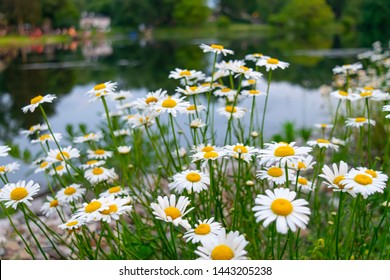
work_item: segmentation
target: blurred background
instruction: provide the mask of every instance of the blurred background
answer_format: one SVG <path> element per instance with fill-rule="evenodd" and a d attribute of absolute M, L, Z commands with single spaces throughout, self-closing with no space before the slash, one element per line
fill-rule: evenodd
<path fill-rule="evenodd" d="M 269 134 L 277 133 L 279 124 L 292 120 L 298 127 L 310 127 L 316 122 L 328 122 L 327 105 L 319 101 L 319 86 L 331 82 L 333 66 L 355 62 L 357 54 L 370 47 L 374 41 L 380 41 L 387 46 L 390 32 L 390 1 L 386 0 L 249 0 L 245 1 L 229 0 L 96 0 L 0 0 L 0 142 L 19 141 L 18 132 L 42 121 L 39 113 L 24 115 L 20 109 L 30 102 L 31 97 L 44 93 L 54 93 L 60 98 L 53 105 L 45 106 L 56 131 L 62 133 L 66 124 L 83 122 L 92 127 L 101 121 L 101 104 L 87 104 L 87 97 L 83 94 L 96 84 L 107 81 L 118 81 L 120 89 L 130 90 L 135 97 L 160 88 L 167 89 L 171 95 L 178 83 L 168 78 L 169 72 L 177 67 L 210 72 L 211 57 L 202 53 L 198 46 L 202 43 L 218 43 L 236 52 L 230 59 L 243 59 L 245 54 L 259 52 L 290 63 L 290 69 L 274 72 L 270 102 L 270 119 L 276 122 L 269 126 Z"/>

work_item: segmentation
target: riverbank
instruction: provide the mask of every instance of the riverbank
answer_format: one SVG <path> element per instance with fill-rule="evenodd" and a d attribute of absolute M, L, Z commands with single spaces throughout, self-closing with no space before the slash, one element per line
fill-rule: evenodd
<path fill-rule="evenodd" d="M 28 36 L 12 35 L 6 35 L 8 36 L 4 36 L 0 37 L 0 48 L 3 47 L 19 47 L 35 45 L 48 44 L 66 43 L 72 41 L 72 37 L 68 35 L 44 35 L 40 37 L 34 38 Z"/>

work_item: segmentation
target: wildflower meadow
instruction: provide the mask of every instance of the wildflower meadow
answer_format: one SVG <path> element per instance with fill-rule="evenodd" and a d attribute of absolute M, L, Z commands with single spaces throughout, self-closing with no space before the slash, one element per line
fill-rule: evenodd
<path fill-rule="evenodd" d="M 285 260 L 327 259 L 331 260 L 372 259 L 390 259 L 390 214 L 390 192 L 388 184 L 390 145 L 390 94 L 390 52 L 376 42 L 371 50 L 360 54 L 353 64 L 335 66 L 326 86 L 321 89 L 322 94 L 328 97 L 331 116 L 327 123 L 318 123 L 307 135 L 295 133 L 294 138 L 270 139 L 266 137 L 267 112 L 273 108 L 267 105 L 274 71 L 289 71 L 289 64 L 259 52 L 236 58 L 233 51 L 217 44 L 201 44 L 199 50 L 211 58 L 209 73 L 187 69 L 174 69 L 165 76 L 178 82 L 175 92 L 152 88 L 145 96 L 135 98 L 114 81 L 102 81 L 80 97 L 100 104 L 105 117 L 97 128 L 82 126 L 68 130 L 67 136 L 57 133 L 47 117 L 45 109 L 57 101 L 54 93 L 39 93 L 22 109 L 28 119 L 30 112 L 39 111 L 44 121 L 20 132 L 41 148 L 29 164 L 36 173 L 44 173 L 47 180 L 43 186 L 20 174 L 20 181 L 9 182 L 7 174 L 18 172 L 19 163 L 11 158 L 13 144 L 0 146 L 0 155 L 10 162 L 0 167 L 0 205 L 14 230 L 14 238 L 21 244 L 32 259 L 84 259 L 185 260 L 201 259 L 208 260 Z M 27 228 L 22 233 L 14 222 L 17 213 Z M 39 202 L 35 197 L 44 194 L 45 203 Z M 244 99 L 251 101 L 248 109 L 242 105 Z M 224 122 L 216 122 L 217 115 L 223 117 Z M 37 204 L 39 211 L 34 211 L 32 205 Z M 261 112 L 256 104 L 264 104 Z"/>

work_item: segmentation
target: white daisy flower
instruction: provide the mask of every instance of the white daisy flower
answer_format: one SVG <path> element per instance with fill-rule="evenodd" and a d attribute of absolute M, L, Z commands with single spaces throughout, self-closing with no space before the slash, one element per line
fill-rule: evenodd
<path fill-rule="evenodd" d="M 245 145 L 242 143 L 238 143 L 235 145 L 228 145 L 224 147 L 224 149 L 227 153 L 227 155 L 231 156 L 237 159 L 241 159 L 247 162 L 248 162 L 252 161 L 253 157 L 260 151 L 257 148 Z"/>
<path fill-rule="evenodd" d="M 206 82 L 199 84 L 203 87 L 206 87 L 210 89 L 208 90 L 213 90 L 218 88 L 222 88 L 224 86 L 220 84 L 216 82 L 215 81 L 212 85 L 211 82 L 211 77 L 209 77 L 205 79 L 209 81 L 207 82 Z"/>
<path fill-rule="evenodd" d="M 355 98 L 358 100 L 363 99 L 367 99 L 375 101 L 383 101 L 388 99 L 389 95 L 389 94 L 376 89 L 369 89 L 361 88 L 363 89 L 359 89 L 359 92 L 354 94 Z"/>
<path fill-rule="evenodd" d="M 172 114 L 172 116 L 176 117 L 177 113 L 177 112 L 181 113 L 186 110 L 186 109 L 190 104 L 189 102 L 185 101 L 184 102 L 185 97 L 170 96 L 166 96 L 160 100 L 152 106 L 152 110 L 158 114 L 167 113 Z"/>
<path fill-rule="evenodd" d="M 96 142 L 103 138 L 102 132 L 100 131 L 96 132 L 98 133 L 90 133 L 86 134 L 83 136 L 75 137 L 73 141 L 75 143 L 82 143 L 90 141 L 92 141 Z"/>
<path fill-rule="evenodd" d="M 5 201 L 5 205 L 7 208 L 11 206 L 12 208 L 16 209 L 19 203 L 23 203 L 29 206 L 31 206 L 30 200 L 33 200 L 33 196 L 37 194 L 40 188 L 39 184 L 35 183 L 31 180 L 27 183 L 23 180 L 16 183 L 9 183 L 5 185 L 0 191 L 0 201 Z"/>
<path fill-rule="evenodd" d="M 203 242 L 210 242 L 215 238 L 219 235 L 218 234 L 222 227 L 220 223 L 216 222 L 213 222 L 215 218 L 209 218 L 211 219 L 206 219 L 202 221 L 200 220 L 199 219 L 198 224 L 195 224 L 195 228 L 193 230 L 192 228 L 185 233 L 183 236 L 187 243 L 191 241 L 194 245 L 195 244 L 199 242 L 205 243 Z"/>
<path fill-rule="evenodd" d="M 339 147 L 336 145 L 332 143 L 328 140 L 319 138 L 320 139 L 315 140 L 311 140 L 307 142 L 308 145 L 312 147 L 318 146 L 320 148 L 333 149 L 337 151 Z"/>
<path fill-rule="evenodd" d="M 35 134 L 39 131 L 43 131 L 48 129 L 48 126 L 45 124 L 39 124 L 31 126 L 28 130 L 23 130 L 19 133 L 29 136 Z"/>
<path fill-rule="evenodd" d="M 215 90 L 214 93 L 215 96 L 222 97 L 233 96 L 237 95 L 237 90 L 234 90 L 228 87 L 223 87 L 223 88 Z"/>
<path fill-rule="evenodd" d="M 329 94 L 334 97 L 343 100 L 347 100 L 354 101 L 356 100 L 356 96 L 349 90 L 348 92 L 341 90 L 335 90 L 337 91 L 333 91 Z"/>
<path fill-rule="evenodd" d="M 120 90 L 120 91 L 112 95 L 112 99 L 116 101 L 120 101 L 131 98 L 133 96 L 131 92 L 128 90 Z"/>
<path fill-rule="evenodd" d="M 260 60 L 266 60 L 270 58 L 269 56 L 266 56 L 260 53 L 252 53 L 254 54 L 249 54 L 245 56 L 245 60 L 248 60 L 256 62 Z"/>
<path fill-rule="evenodd" d="M 313 168 L 314 164 L 317 162 L 313 161 L 313 156 L 309 155 L 303 159 L 296 162 L 292 162 L 287 166 L 290 168 L 296 171 L 298 171 L 303 172 Z"/>
<path fill-rule="evenodd" d="M 60 203 L 70 203 L 75 202 L 79 199 L 86 193 L 86 189 L 82 188 L 80 184 L 73 184 L 61 189 L 56 193 L 56 197 Z"/>
<path fill-rule="evenodd" d="M 125 188 L 120 186 L 115 186 L 111 187 L 106 191 L 100 194 L 99 196 L 102 197 L 112 196 L 117 197 L 129 196 L 130 192 L 130 190 L 129 188 Z"/>
<path fill-rule="evenodd" d="M 132 125 L 132 128 L 143 127 L 147 126 L 148 127 L 149 127 L 154 124 L 155 120 L 155 114 L 149 113 L 145 114 L 145 113 L 141 114 L 136 114 L 127 120 L 128 124 Z"/>
<path fill-rule="evenodd" d="M 356 127 L 361 127 L 365 125 L 365 124 L 369 124 L 370 125 L 375 126 L 376 122 L 374 120 L 365 118 L 366 117 L 358 117 L 354 118 L 347 118 L 347 120 L 345 122 L 347 126 Z"/>
<path fill-rule="evenodd" d="M 256 177 L 263 180 L 263 179 L 267 179 L 271 184 L 282 185 L 286 183 L 286 175 L 285 168 L 282 168 L 278 166 L 271 166 L 263 170 L 261 170 L 257 171 L 257 173 Z M 287 169 L 287 173 L 288 175 L 289 181 L 292 181 L 294 177 L 294 173 L 291 169 Z"/>
<path fill-rule="evenodd" d="M 190 124 L 190 128 L 195 129 L 204 127 L 207 125 L 200 119 L 196 119 L 192 120 Z"/>
<path fill-rule="evenodd" d="M 296 196 L 296 192 L 283 188 L 278 188 L 273 190 L 275 191 L 266 190 L 266 195 L 258 195 L 255 200 L 255 204 L 256 206 L 251 209 L 255 212 L 256 222 L 264 221 L 262 226 L 267 227 L 272 222 L 276 220 L 276 232 L 286 235 L 289 229 L 293 232 L 297 231 L 297 227 L 304 229 L 309 221 L 310 209 L 305 206 L 309 203 L 303 199 L 298 199 L 294 200 Z"/>
<path fill-rule="evenodd" d="M 222 72 L 226 72 L 227 73 L 223 76 L 229 76 L 231 73 L 232 69 L 235 69 L 245 65 L 245 62 L 242 60 L 230 60 L 228 61 L 221 61 L 220 63 L 216 63 L 216 69 L 218 69 Z M 214 80 L 216 80 L 215 78 Z"/>
<path fill-rule="evenodd" d="M 234 51 L 227 49 L 224 48 L 224 46 L 216 44 L 209 45 L 201 44 L 200 47 L 203 51 L 204 53 L 211 52 L 217 54 L 221 54 L 225 56 L 228 54 L 234 54 Z"/>
<path fill-rule="evenodd" d="M 261 91 L 256 89 L 253 89 L 249 90 L 242 90 L 242 92 L 241 92 L 243 96 L 252 97 L 261 96 L 265 96 L 267 95 L 266 92 Z"/>
<path fill-rule="evenodd" d="M 101 182 L 107 181 L 108 179 L 112 179 L 116 177 L 116 175 L 113 168 L 111 169 L 107 169 L 103 167 L 94 167 L 96 168 L 89 169 L 85 171 L 84 175 L 87 180 L 93 185 L 97 184 Z"/>
<path fill-rule="evenodd" d="M 103 198 L 103 200 L 107 200 L 106 205 L 108 205 L 108 209 L 107 209 L 100 211 L 101 216 L 102 214 L 101 220 L 106 222 L 109 223 L 113 220 L 119 220 L 120 216 L 124 213 L 129 212 L 132 210 L 132 206 L 127 204 L 131 203 L 131 199 L 127 198 L 123 198 L 119 197 L 115 198 L 112 196 L 108 196 Z"/>
<path fill-rule="evenodd" d="M 318 128 L 322 129 L 326 130 L 324 129 L 329 129 L 333 128 L 333 125 L 331 124 L 321 123 L 319 124 L 318 122 L 317 124 L 313 125 Z"/>
<path fill-rule="evenodd" d="M 208 92 L 210 89 L 209 87 L 197 86 L 193 85 L 195 86 L 186 86 L 185 89 L 178 87 L 176 89 L 176 93 L 182 94 L 187 96 L 196 95 L 202 93 Z"/>
<path fill-rule="evenodd" d="M 166 222 L 172 222 L 176 226 L 180 225 L 187 229 L 188 231 L 191 227 L 187 220 L 183 219 L 186 214 L 193 210 L 193 208 L 186 210 L 187 206 L 191 203 L 187 197 L 181 196 L 176 202 L 176 197 L 173 193 L 170 197 L 166 196 L 162 197 L 160 195 L 157 199 L 158 203 L 151 203 L 150 207 L 153 209 L 153 213 L 156 219 L 162 220 Z"/>
<path fill-rule="evenodd" d="M 246 110 L 245 108 L 234 106 L 236 107 L 230 106 L 232 105 L 227 105 L 227 106 L 220 108 L 217 109 L 217 112 L 221 115 L 225 116 L 228 120 L 229 119 L 232 117 L 234 119 L 239 119 L 243 117 L 244 117 Z"/>
<path fill-rule="evenodd" d="M 282 142 L 277 143 L 273 142 L 271 143 L 265 143 L 265 149 L 259 150 L 259 156 L 260 160 L 259 165 L 265 164 L 267 166 L 274 164 L 280 164 L 283 168 L 287 164 L 304 160 L 304 159 L 313 148 L 307 147 L 299 147 L 295 146 L 295 142 L 288 143 Z"/>
<path fill-rule="evenodd" d="M 174 191 L 177 191 L 180 195 L 185 189 L 190 193 L 194 192 L 199 193 L 199 192 L 208 188 L 207 185 L 210 185 L 210 179 L 208 175 L 204 173 L 197 170 L 186 170 L 173 176 L 173 182 L 169 183 L 169 188 Z"/>
<path fill-rule="evenodd" d="M 363 171 L 362 167 L 360 170 L 352 169 L 345 175 L 345 179 L 340 182 L 341 184 L 345 185 L 345 188 L 349 189 L 353 189 L 355 193 L 360 193 L 365 200 L 369 196 L 377 192 L 383 193 L 386 186 L 386 181 L 379 180 L 379 179 L 372 176 L 373 172 L 367 172 L 367 170 Z"/>
<path fill-rule="evenodd" d="M 103 160 L 91 160 L 87 162 L 86 163 L 81 165 L 80 167 L 84 170 L 92 168 L 101 166 L 105 164 L 106 162 Z"/>
<path fill-rule="evenodd" d="M 58 226 L 60 228 L 64 230 L 66 230 L 65 229 L 69 231 L 73 230 L 78 229 L 82 226 L 85 225 L 85 221 L 83 221 L 80 219 L 71 218 L 70 220 L 69 220 L 65 223 Z"/>
<path fill-rule="evenodd" d="M 90 90 L 86 93 L 90 95 L 90 101 L 94 101 L 92 102 L 99 100 L 99 98 L 106 96 L 113 95 L 116 89 L 118 83 L 109 81 L 109 82 L 102 83 L 95 86 Z"/>
<path fill-rule="evenodd" d="M 337 66 L 332 69 L 333 73 L 336 74 L 352 74 L 363 68 L 362 64 L 358 62 L 358 63 L 342 65 L 343 66 Z"/>
<path fill-rule="evenodd" d="M 46 170 L 52 166 L 52 163 L 50 163 L 47 161 L 41 161 L 41 162 L 37 164 L 39 165 L 38 168 L 35 169 L 34 173 L 38 173 Z"/>
<path fill-rule="evenodd" d="M 9 173 L 13 173 L 20 168 L 20 164 L 16 162 L 14 162 L 4 165 L 0 165 L 0 173 L 1 175 Z"/>
<path fill-rule="evenodd" d="M 115 130 L 113 133 L 115 134 L 113 135 L 117 137 L 122 136 L 130 136 L 131 134 L 131 133 L 130 129 L 118 129 L 120 130 Z"/>
<path fill-rule="evenodd" d="M 331 142 L 335 144 L 341 146 L 339 145 L 344 146 L 345 146 L 346 142 L 343 140 L 333 137 L 332 136 Z"/>
<path fill-rule="evenodd" d="M 247 80 L 243 80 L 241 84 L 242 89 L 243 88 L 251 86 L 255 86 L 257 82 L 258 81 L 254 79 L 251 79 Z"/>
<path fill-rule="evenodd" d="M 205 74 L 200 71 L 183 69 L 176 68 L 175 70 L 170 72 L 168 78 L 172 78 L 180 81 L 182 85 L 191 85 L 196 84 L 196 83 L 205 79 Z"/>
<path fill-rule="evenodd" d="M 59 202 L 57 199 L 50 196 L 47 196 L 47 202 L 45 202 L 41 208 L 41 212 L 47 217 L 48 217 L 57 212 L 57 210 L 60 206 Z"/>
<path fill-rule="evenodd" d="M 137 98 L 133 103 L 135 108 L 139 109 L 140 110 L 144 110 L 151 107 L 151 106 L 155 104 L 161 99 L 165 98 L 166 96 L 167 91 L 166 90 L 158 89 L 157 91 L 151 92 L 148 93 L 145 98 Z"/>
<path fill-rule="evenodd" d="M 183 113 L 186 113 L 188 115 L 196 115 L 196 113 L 200 114 L 199 113 L 206 110 L 206 107 L 202 105 L 196 105 L 196 106 L 192 104 L 190 105 L 184 110 L 183 109 Z"/>
<path fill-rule="evenodd" d="M 118 148 L 117 146 L 118 153 L 122 155 L 124 155 L 130 153 L 132 147 L 130 146 L 119 146 Z"/>
<path fill-rule="evenodd" d="M 230 232 L 227 235 L 224 227 L 218 233 L 217 237 L 207 240 L 203 241 L 201 246 L 199 246 L 195 252 L 199 256 L 198 260 L 247 260 L 246 254 L 248 253 L 244 250 L 248 243 L 245 239 L 244 235 L 240 235 L 238 231 Z"/>
<path fill-rule="evenodd" d="M 390 112 L 390 105 L 387 105 L 383 106 L 383 107 L 382 111 L 385 112 Z M 389 118 L 390 120 L 390 114 L 389 114 L 385 116 L 385 118 Z"/>
<path fill-rule="evenodd" d="M 207 146 L 203 148 L 201 152 L 197 152 L 193 155 L 191 157 L 193 158 L 192 162 L 201 161 L 203 162 L 202 167 L 203 169 L 209 161 L 213 161 L 217 160 L 226 156 L 226 151 L 220 148 L 216 148 L 212 150 L 207 149 L 207 147 L 211 147 L 212 146 Z"/>
<path fill-rule="evenodd" d="M 318 176 L 326 180 L 323 182 L 326 184 L 328 188 L 332 188 L 334 192 L 335 191 L 338 191 L 347 192 L 354 197 L 356 197 L 356 194 L 352 187 L 346 187 L 346 185 L 341 183 L 345 178 L 345 176 L 348 172 L 349 167 L 348 166 L 346 162 L 340 161 L 339 166 L 339 168 L 336 163 L 332 163 L 332 169 L 326 165 L 322 168 L 323 175 L 322 173 Z"/>
<path fill-rule="evenodd" d="M 107 158 L 111 158 L 113 154 L 113 152 L 104 150 L 105 149 L 99 149 L 95 150 L 87 150 L 88 155 L 87 156 L 88 158 L 93 159 L 99 159 L 106 160 Z"/>
<path fill-rule="evenodd" d="M 31 143 L 43 143 L 43 144 L 47 142 L 55 142 L 55 139 L 58 143 L 62 138 L 62 135 L 59 133 L 54 133 L 53 132 L 54 136 L 50 134 L 44 134 L 40 135 L 38 139 L 35 139 L 31 140 Z"/>
<path fill-rule="evenodd" d="M 35 97 L 30 100 L 30 105 L 28 105 L 22 108 L 23 113 L 27 113 L 28 111 L 33 112 L 34 112 L 36 108 L 38 108 L 41 104 L 46 103 L 52 103 L 53 100 L 57 98 L 55 95 L 51 94 L 48 94 L 44 96 L 39 95 Z"/>
<path fill-rule="evenodd" d="M 251 68 L 245 66 L 241 66 L 239 67 L 231 70 L 235 73 L 236 73 L 235 77 L 241 76 L 242 75 L 247 79 L 252 79 L 259 80 L 264 75 L 259 72 L 256 71 Z"/>
<path fill-rule="evenodd" d="M 63 163 L 58 164 L 60 165 L 56 165 L 52 164 L 53 168 L 54 169 L 50 170 L 49 175 L 53 176 L 56 175 L 60 176 L 64 175 L 67 171 L 66 165 Z"/>
<path fill-rule="evenodd" d="M 64 161 L 64 157 L 67 160 L 74 158 L 79 158 L 80 156 L 79 150 L 70 146 L 69 146 L 65 148 L 61 148 L 61 151 L 57 149 L 50 149 L 47 156 L 45 160 L 50 163 L 59 162 L 60 162 Z"/>
<path fill-rule="evenodd" d="M 0 146 L 0 157 L 4 157 L 8 156 L 8 152 L 12 149 L 8 146 Z"/>
<path fill-rule="evenodd" d="M 289 63 L 281 61 L 275 58 L 270 58 L 266 59 L 261 59 L 256 62 L 256 65 L 261 66 L 265 66 L 267 72 L 271 70 L 274 70 L 278 68 L 284 69 L 288 67 L 289 67 Z"/>
<path fill-rule="evenodd" d="M 93 199 L 88 203 L 83 203 L 82 207 L 76 211 L 72 218 L 74 218 L 82 220 L 88 223 L 88 222 L 93 221 L 97 221 L 101 220 L 103 216 L 102 211 L 107 210 L 109 210 L 109 200 L 106 198 L 101 198 L 97 199 Z"/>
<path fill-rule="evenodd" d="M 298 178 L 294 178 L 294 182 L 297 182 L 297 185 L 298 189 L 304 193 L 308 193 L 313 190 L 312 188 L 312 184 L 314 188 L 314 184 L 306 178 L 304 177 L 299 176 Z"/>
<path fill-rule="evenodd" d="M 373 178 L 379 181 L 386 183 L 388 179 L 388 176 L 380 171 L 372 170 L 374 169 L 369 169 L 365 167 L 357 167 L 356 169 L 359 171 L 364 172 L 371 175 Z"/>

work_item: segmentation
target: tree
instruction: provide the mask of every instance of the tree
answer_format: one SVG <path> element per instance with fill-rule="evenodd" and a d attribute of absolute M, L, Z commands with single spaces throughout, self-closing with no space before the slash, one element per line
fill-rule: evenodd
<path fill-rule="evenodd" d="M 173 13 L 173 15 L 177 25 L 193 26 L 202 25 L 208 18 L 210 14 L 210 10 L 205 4 L 203 0 L 180 0 L 175 6 Z"/>
<path fill-rule="evenodd" d="M 39 0 L 31 0 L 27 1 L 21 0 L 2 0 L 0 3 L 0 11 L 5 15 L 6 19 L 10 25 L 16 25 L 18 29 L 19 35 L 24 35 L 24 24 L 29 23 L 33 25 L 37 24 L 41 18 L 41 12 Z"/>

